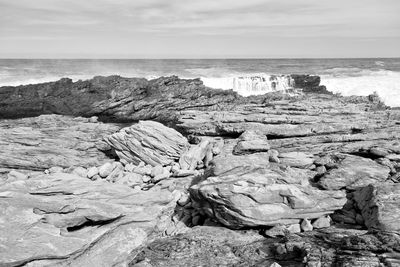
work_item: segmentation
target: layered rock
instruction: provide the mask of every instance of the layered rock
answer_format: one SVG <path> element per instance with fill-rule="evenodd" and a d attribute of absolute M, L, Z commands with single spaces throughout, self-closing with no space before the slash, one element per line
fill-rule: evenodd
<path fill-rule="evenodd" d="M 110 146 L 114 148 L 118 156 L 127 163 L 132 163 L 137 165 L 141 162 L 155 166 L 158 164 L 167 165 L 179 159 L 182 153 L 188 149 L 189 145 L 188 140 L 178 132 L 159 123 L 151 121 L 140 121 L 136 124 L 122 129 L 118 132 L 106 137 L 105 140 Z"/>
<path fill-rule="evenodd" d="M 400 184 L 386 183 L 381 184 L 372 184 L 358 190 L 354 193 L 354 198 L 356 203 L 362 214 L 365 224 L 369 229 L 374 230 L 392 231 L 399 233 L 400 231 L 400 212 L 399 214 L 400 207 L 399 203 L 400 199 Z"/>
<path fill-rule="evenodd" d="M 10 181 L 0 186 L 0 205 L 2 226 L 0 230 L 2 248 L 0 252 L 0 266 L 16 266 L 32 263 L 54 266 L 54 264 L 81 266 L 93 265 L 98 266 L 109 266 L 126 261 L 131 251 L 144 243 L 157 222 L 157 217 L 171 204 L 177 200 L 170 191 L 159 189 L 141 193 L 123 185 L 109 184 L 101 180 L 93 181 L 74 175 L 58 173 L 51 175 L 41 175 L 25 180 Z"/>
<path fill-rule="evenodd" d="M 389 167 L 381 165 L 370 159 L 365 158 L 351 155 L 346 155 L 336 166 L 325 174 L 319 181 L 319 185 L 326 189 L 335 190 L 344 188 L 349 189 L 353 189 L 366 186 L 370 184 L 374 184 L 378 183 L 383 182 L 388 179 L 390 170 Z"/>
<path fill-rule="evenodd" d="M 312 171 L 280 166 L 275 163 L 269 163 L 269 153 L 258 153 L 242 156 L 237 156 L 227 153 L 215 157 L 212 163 L 211 177 L 189 188 L 191 196 L 196 203 L 196 208 L 206 215 L 231 228 L 237 228 L 299 223 L 303 219 L 310 219 L 317 218 L 341 208 L 346 202 L 345 193 L 340 191 L 325 191 L 312 187 L 309 182 L 316 175 Z"/>
<path fill-rule="evenodd" d="M 83 118 L 75 118 L 57 115 L 44 115 L 39 117 L 14 120 L 0 120 L 0 155 L 0 168 L 32 170 L 44 170 L 56 166 L 64 168 L 76 166 L 84 166 L 86 167 L 99 165 L 110 159 L 103 151 L 110 149 L 102 140 L 103 136 L 113 133 L 120 128 L 116 125 L 93 122 L 89 119 Z"/>

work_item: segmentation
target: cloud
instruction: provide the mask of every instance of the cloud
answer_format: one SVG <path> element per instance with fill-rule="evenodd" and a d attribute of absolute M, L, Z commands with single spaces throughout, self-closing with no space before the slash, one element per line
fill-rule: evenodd
<path fill-rule="evenodd" d="M 134 47 L 140 42 L 162 42 L 163 38 L 175 38 L 177 42 L 190 38 L 202 38 L 202 36 L 213 36 L 217 38 L 261 38 L 265 40 L 269 38 L 285 39 L 290 38 L 400 38 L 400 17 L 397 12 L 400 8 L 400 0 L 338 0 L 332 1 L 310 0 L 247 0 L 243 1 L 221 0 L 206 0 L 198 1 L 176 0 L 37 0 L 0 0 L 0 40 L 7 40 L 12 48 L 12 40 L 36 40 L 63 40 L 67 39 L 78 42 L 82 40 L 105 40 L 112 39 L 129 42 Z M 159 49 L 164 49 L 160 43 Z"/>

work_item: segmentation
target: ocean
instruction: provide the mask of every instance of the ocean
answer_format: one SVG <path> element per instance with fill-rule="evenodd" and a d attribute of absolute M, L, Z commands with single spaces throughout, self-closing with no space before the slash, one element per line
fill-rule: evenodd
<path fill-rule="evenodd" d="M 215 88 L 230 89 L 234 86 L 235 78 L 240 77 L 267 76 L 285 74 L 306 74 L 319 75 L 321 79 L 321 84 L 327 86 L 328 90 L 345 95 L 368 95 L 376 91 L 386 104 L 393 107 L 400 107 L 400 58 L 373 58 L 369 59 L 164 59 L 160 60 L 152 59 L 0 59 L 0 86 L 28 84 L 55 81 L 66 76 L 74 80 L 89 79 L 98 75 L 119 75 L 125 77 L 144 77 L 149 79 L 163 76 L 176 75 L 182 78 L 201 78 L 205 85 Z M 248 95 L 253 93 L 243 91 L 242 95 Z"/>

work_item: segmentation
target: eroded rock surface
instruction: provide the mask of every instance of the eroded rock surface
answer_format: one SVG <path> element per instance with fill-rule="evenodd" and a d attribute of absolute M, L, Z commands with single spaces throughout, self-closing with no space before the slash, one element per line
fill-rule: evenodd
<path fill-rule="evenodd" d="M 0 210 L 1 218 L 0 236 L 1 240 L 0 265 L 5 266 L 18 266 L 26 263 L 44 260 L 54 260 L 60 265 L 86 266 L 90 265 L 101 266 L 108 266 L 125 261 L 131 251 L 144 243 L 156 224 L 157 218 L 169 205 L 174 203 L 174 195 L 168 190 L 157 190 L 145 192 L 135 191 L 126 186 L 107 183 L 101 180 L 93 181 L 74 175 L 62 174 L 42 175 L 30 179 L 8 182 L 0 186 Z M 44 265 L 55 266 L 49 263 Z"/>
<path fill-rule="evenodd" d="M 0 168 L 35 170 L 44 170 L 56 166 L 65 168 L 76 166 L 86 166 L 84 167 L 99 165 L 110 158 L 101 150 L 107 150 L 106 144 L 102 140 L 103 137 L 116 131 L 120 128 L 117 125 L 92 122 L 85 118 L 75 118 L 57 115 L 43 115 L 38 117 L 13 120 L 0 120 Z"/>

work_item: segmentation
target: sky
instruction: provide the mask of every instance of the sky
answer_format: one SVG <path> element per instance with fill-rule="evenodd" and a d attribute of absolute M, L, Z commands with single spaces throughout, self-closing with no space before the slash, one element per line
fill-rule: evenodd
<path fill-rule="evenodd" d="M 309 58 L 350 57 L 400 57 L 400 0 L 223 0 L 0 0 L 0 58 Z"/>

